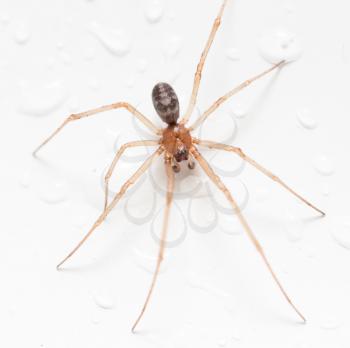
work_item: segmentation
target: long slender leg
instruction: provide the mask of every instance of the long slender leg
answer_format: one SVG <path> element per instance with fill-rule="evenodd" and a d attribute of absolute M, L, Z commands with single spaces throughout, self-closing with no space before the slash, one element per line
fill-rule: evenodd
<path fill-rule="evenodd" d="M 200 154 L 197 149 L 193 148 L 191 151 L 193 155 L 196 159 L 204 171 L 215 185 L 223 192 L 230 203 L 232 207 L 237 214 L 238 218 L 243 226 L 248 236 L 254 245 L 256 249 L 261 256 L 264 262 L 282 293 L 286 299 L 303 321 L 306 322 L 305 318 L 293 303 L 287 294 L 274 272 L 267 258 L 266 257 L 262 247 L 252 231 L 246 220 L 242 214 L 238 205 L 232 196 L 230 192 L 220 179 L 215 173 L 206 160 Z"/>
<path fill-rule="evenodd" d="M 120 108 L 124 108 L 136 117 L 155 134 L 160 134 L 160 130 L 145 116 L 138 111 L 138 110 L 128 103 L 124 102 L 118 102 L 120 103 L 115 103 L 107 105 L 80 113 L 71 115 L 67 118 L 65 120 L 57 129 L 34 150 L 33 155 L 35 156 L 38 151 L 45 145 L 65 127 L 69 122 L 74 121 L 100 113 L 111 110 Z"/>
<path fill-rule="evenodd" d="M 116 154 L 106 174 L 104 179 L 105 183 L 105 195 L 104 210 L 106 210 L 108 202 L 108 198 L 109 182 L 111 176 L 114 170 L 116 165 L 120 158 L 122 156 L 126 149 L 134 147 L 145 146 L 154 146 L 159 145 L 159 141 L 155 140 L 143 140 L 139 141 L 135 141 L 127 143 L 122 145 Z"/>
<path fill-rule="evenodd" d="M 155 159 L 165 150 L 161 147 L 156 151 L 149 157 L 147 159 L 139 168 L 122 186 L 119 192 L 115 196 L 111 202 L 99 217 L 88 232 L 84 237 L 68 255 L 57 265 L 57 269 L 61 267 L 85 242 L 91 235 L 95 230 L 105 219 L 122 197 L 130 186 L 134 184 L 138 179 L 150 166 Z"/>
<path fill-rule="evenodd" d="M 215 103 L 210 106 L 195 122 L 189 129 L 191 131 L 197 128 L 201 123 L 205 121 L 207 117 L 211 114 L 222 104 L 231 97 L 236 94 L 240 91 L 248 86 L 253 82 L 257 80 L 271 72 L 282 65 L 286 62 L 283 60 L 268 69 L 257 75 L 245 81 L 234 88 L 226 94 L 215 101 Z"/>
<path fill-rule="evenodd" d="M 146 309 L 150 299 L 156 283 L 160 269 L 161 263 L 164 257 L 164 252 L 166 240 L 167 238 L 168 224 L 174 188 L 174 172 L 172 168 L 171 161 L 170 157 L 166 157 L 165 163 L 166 169 L 166 173 L 168 181 L 167 186 L 166 205 L 164 215 L 161 238 L 160 243 L 158 257 L 156 267 L 148 293 L 145 302 L 139 315 L 132 328 L 132 332 L 134 332 L 136 327 L 140 321 Z"/>
<path fill-rule="evenodd" d="M 215 35 L 220 25 L 224 10 L 228 0 L 224 0 L 221 7 L 219 12 L 215 20 L 211 31 L 205 47 L 201 55 L 194 78 L 193 87 L 191 97 L 185 115 L 179 123 L 184 124 L 188 121 L 193 111 L 194 107 L 196 103 L 199 86 L 200 84 L 202 71 L 208 54 L 211 46 L 215 37 Z"/>
<path fill-rule="evenodd" d="M 214 142 L 205 140 L 193 139 L 194 143 L 213 149 L 224 150 L 224 151 L 233 152 L 249 163 L 264 174 L 274 181 L 278 183 L 295 196 L 303 202 L 315 210 L 319 213 L 324 216 L 325 214 L 324 212 L 312 204 L 307 200 L 297 193 L 286 184 L 278 177 L 265 168 L 259 164 L 254 160 L 245 154 L 240 148 L 232 146 Z"/>

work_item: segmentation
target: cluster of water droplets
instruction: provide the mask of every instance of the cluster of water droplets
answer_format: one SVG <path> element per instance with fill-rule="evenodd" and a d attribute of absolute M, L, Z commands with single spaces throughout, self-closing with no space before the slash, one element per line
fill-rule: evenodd
<path fill-rule="evenodd" d="M 287 31 L 281 30 L 272 33 L 264 35 L 260 40 L 260 52 L 264 59 L 265 59 L 270 63 L 277 63 L 282 60 L 290 62 L 299 59 L 302 54 L 302 49 L 295 35 Z"/>

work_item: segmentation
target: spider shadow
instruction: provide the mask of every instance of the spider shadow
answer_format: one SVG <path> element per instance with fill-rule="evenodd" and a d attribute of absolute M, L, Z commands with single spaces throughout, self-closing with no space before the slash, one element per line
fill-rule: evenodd
<path fill-rule="evenodd" d="M 249 109 L 249 114 L 252 116 L 244 120 L 247 122 L 242 122 L 240 125 L 240 132 L 242 132 L 246 130 L 247 129 L 251 128 L 251 126 L 255 121 L 258 115 L 264 107 L 264 103 L 269 99 L 269 96 L 274 87 L 275 83 L 278 78 L 280 74 L 282 69 L 287 65 L 291 64 L 291 62 L 287 62 L 273 74 L 267 83 L 266 87 L 265 87 L 256 99 L 251 105 Z"/>

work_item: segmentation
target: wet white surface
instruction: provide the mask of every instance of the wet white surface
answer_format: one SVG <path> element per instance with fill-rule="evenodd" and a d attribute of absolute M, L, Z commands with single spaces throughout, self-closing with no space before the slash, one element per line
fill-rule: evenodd
<path fill-rule="evenodd" d="M 0 5 L 0 97 L 1 116 L 0 139 L 1 158 L 0 307 L 0 346 L 9 348 L 138 347 L 147 348 L 232 347 L 312 347 L 350 347 L 350 272 L 349 185 L 350 167 L 348 162 L 350 111 L 348 94 L 350 29 L 348 20 L 349 4 L 344 0 L 333 3 L 295 0 L 230 0 L 204 72 L 195 117 L 208 108 L 210 104 L 237 84 L 270 66 L 269 62 L 284 59 L 295 60 L 280 71 L 251 86 L 218 109 L 197 134 L 216 141 L 224 141 L 239 146 L 326 212 L 327 216 L 321 219 L 287 192 L 231 154 L 219 154 L 203 149 L 203 153 L 231 189 L 286 289 L 309 322 L 303 325 L 278 290 L 267 270 L 225 201 L 198 168 L 189 173 L 185 164 L 177 177 L 176 200 L 170 222 L 168 248 L 154 295 L 136 336 L 129 331 L 145 299 L 155 261 L 164 205 L 165 176 L 161 160 L 136 185 L 81 250 L 58 273 L 54 267 L 84 235 L 103 209 L 103 176 L 117 149 L 123 141 L 153 138 L 148 129 L 134 121 L 125 110 L 114 111 L 71 124 L 33 160 L 30 152 L 71 113 L 122 100 L 129 101 L 160 126 L 151 101 L 151 89 L 159 80 L 171 82 L 179 96 L 182 111 L 186 108 L 196 65 L 221 1 L 113 0 L 43 1 L 1 0 Z M 127 150 L 110 185 L 110 200 L 121 184 L 154 148 Z"/>

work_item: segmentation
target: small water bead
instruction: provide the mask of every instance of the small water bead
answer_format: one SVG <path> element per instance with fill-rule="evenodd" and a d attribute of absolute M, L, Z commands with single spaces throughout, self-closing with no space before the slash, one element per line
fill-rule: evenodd
<path fill-rule="evenodd" d="M 100 88 L 100 84 L 98 80 L 95 78 L 90 78 L 88 81 L 88 86 L 91 90 L 96 91 Z"/>
<path fill-rule="evenodd" d="M 21 174 L 21 175 L 19 179 L 19 183 L 22 188 L 29 188 L 29 187 L 31 183 L 31 179 L 32 173 L 31 169 L 25 169 Z"/>
<path fill-rule="evenodd" d="M 337 243 L 337 244 L 346 249 L 350 250 L 350 218 L 348 218 L 338 217 L 334 223 L 331 231 L 334 239 Z"/>
<path fill-rule="evenodd" d="M 322 185 L 321 192 L 323 196 L 328 197 L 330 194 L 330 188 L 328 183 L 323 183 Z"/>
<path fill-rule="evenodd" d="M 188 221 L 191 228 L 197 232 L 203 233 L 207 233 L 215 229 L 218 223 L 218 215 L 217 211 L 214 207 L 213 203 L 209 196 L 205 197 L 201 197 L 199 198 L 195 197 L 191 198 L 188 207 Z"/>
<path fill-rule="evenodd" d="M 157 198 L 156 192 L 152 190 L 151 184 L 145 184 L 140 186 L 139 186 L 138 190 L 132 193 L 125 203 L 124 208 L 125 214 L 129 221 L 134 224 L 140 225 L 145 224 L 151 221 L 154 216 L 156 212 L 156 208 Z M 143 203 L 147 201 L 147 204 Z"/>
<path fill-rule="evenodd" d="M 90 26 L 90 31 L 107 50 L 114 55 L 121 57 L 126 55 L 130 52 L 131 48 L 131 44 L 130 40 L 126 34 L 122 29 L 108 29 L 101 26 L 98 22 L 93 22 Z"/>
<path fill-rule="evenodd" d="M 182 46 L 183 41 L 181 37 L 177 35 L 171 35 L 173 36 L 166 35 L 164 40 L 163 43 L 163 53 L 166 59 L 176 58 L 175 57 L 179 52 Z"/>
<path fill-rule="evenodd" d="M 162 1 L 156 0 L 148 0 L 147 5 L 145 11 L 145 16 L 148 22 L 154 24 L 152 23 L 156 23 L 160 21 L 164 13 L 164 6 Z"/>
<path fill-rule="evenodd" d="M 226 234 L 231 235 L 239 235 L 243 233 L 243 228 L 240 222 L 234 217 L 230 215 L 226 214 L 222 214 L 219 218 L 219 229 Z"/>
<path fill-rule="evenodd" d="M 297 111 L 297 117 L 300 124 L 302 126 L 306 129 L 312 130 L 313 129 L 317 128 L 318 124 L 316 120 L 312 117 L 309 109 L 305 108 L 304 108 Z"/>
<path fill-rule="evenodd" d="M 8 25 L 10 21 L 10 17 L 8 13 L 2 13 L 0 16 L 0 24 L 4 26 Z"/>
<path fill-rule="evenodd" d="M 271 63 L 277 63 L 282 60 L 290 61 L 294 61 L 301 57 L 302 51 L 301 47 L 295 37 L 295 35 L 284 31 L 280 31 L 270 35 L 266 35 L 261 38 L 260 43 L 260 52 L 264 59 Z"/>
<path fill-rule="evenodd" d="M 91 323 L 95 325 L 101 324 L 100 323 L 102 319 L 101 312 L 102 311 L 94 310 L 91 316 Z"/>
<path fill-rule="evenodd" d="M 324 155 L 318 155 L 313 161 L 313 165 L 316 171 L 320 174 L 325 176 L 329 176 L 333 174 L 334 174 L 335 168 L 334 170 L 334 165 L 331 159 Z"/>
<path fill-rule="evenodd" d="M 60 58 L 65 65 L 70 65 L 72 63 L 72 59 L 70 54 L 69 53 L 65 51 L 61 51 L 60 54 Z"/>
<path fill-rule="evenodd" d="M 228 49 L 226 53 L 227 58 L 231 60 L 232 61 L 238 61 L 240 58 L 240 52 L 237 48 L 233 47 L 232 47 L 228 48 Z"/>
<path fill-rule="evenodd" d="M 287 211 L 286 214 L 284 221 L 285 221 L 285 228 L 287 239 L 291 242 L 297 242 L 301 240 L 304 234 L 304 229 L 305 227 L 301 220 L 294 216 L 291 212 Z"/>
<path fill-rule="evenodd" d="M 341 323 L 339 319 L 337 319 L 334 315 L 330 315 L 322 319 L 322 322 L 320 323 L 320 327 L 325 330 L 333 330 L 339 328 L 341 325 Z"/>
<path fill-rule="evenodd" d="M 218 347 L 226 347 L 228 343 L 228 342 L 227 338 L 221 338 L 218 342 Z"/>
<path fill-rule="evenodd" d="M 29 40 L 31 35 L 26 25 L 22 24 L 15 29 L 14 35 L 14 39 L 17 44 L 22 45 L 26 44 Z"/>
<path fill-rule="evenodd" d="M 130 76 L 126 79 L 125 84 L 126 87 L 131 89 L 132 88 L 135 86 L 136 82 L 136 76 L 132 75 Z"/>
<path fill-rule="evenodd" d="M 234 103 L 230 103 L 229 107 L 229 111 L 233 117 L 237 118 L 238 119 L 242 119 L 246 117 L 248 113 L 248 107 L 239 103 L 235 102 Z"/>
<path fill-rule="evenodd" d="M 95 58 L 96 54 L 96 48 L 92 46 L 89 46 L 85 48 L 84 53 L 84 59 L 87 61 L 91 61 Z"/>
<path fill-rule="evenodd" d="M 51 180 L 47 178 L 46 178 L 41 181 L 41 182 L 38 188 L 37 189 L 39 197 L 45 202 L 49 204 L 55 204 L 60 203 L 66 200 L 67 198 L 68 190 L 67 186 L 65 182 L 57 179 L 53 180 Z"/>
<path fill-rule="evenodd" d="M 22 81 L 20 84 L 20 111 L 28 115 L 35 116 L 48 116 L 52 112 L 62 106 L 65 101 L 67 97 L 67 93 L 63 84 L 61 81 L 55 81 L 48 84 L 44 86 L 36 86 L 32 83 L 27 81 Z"/>
<path fill-rule="evenodd" d="M 142 58 L 138 60 L 136 64 L 136 69 L 138 73 L 143 74 L 147 69 L 149 63 L 148 62 L 146 59 L 142 59 Z"/>
<path fill-rule="evenodd" d="M 109 310 L 114 308 L 115 306 L 115 301 L 113 297 L 107 292 L 103 290 L 94 295 L 93 298 L 96 305 L 103 309 L 105 309 Z"/>
<path fill-rule="evenodd" d="M 286 0 L 285 2 L 285 6 L 284 6 L 286 11 L 288 14 L 292 14 L 295 10 L 295 7 L 294 0 Z"/>

